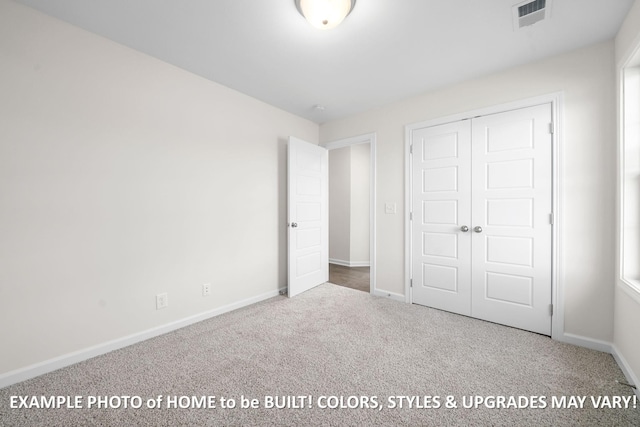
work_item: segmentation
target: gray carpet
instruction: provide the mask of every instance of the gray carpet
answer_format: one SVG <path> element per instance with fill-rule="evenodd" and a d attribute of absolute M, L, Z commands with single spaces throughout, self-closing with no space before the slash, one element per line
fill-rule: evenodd
<path fill-rule="evenodd" d="M 277 297 L 1 390 L 0 395 L 0 426 L 57 426 L 86 425 L 114 426 L 243 425 L 315 425 L 338 426 L 392 425 L 467 426 L 640 426 L 640 409 L 593 409 L 590 396 L 632 396 L 631 390 L 614 382 L 625 378 L 610 355 L 552 341 L 547 337 L 418 306 L 407 305 L 327 283 L 292 299 Z M 163 394 L 163 409 L 9 409 L 10 396 L 83 396 L 85 407 L 90 396 L 140 396 L 143 402 Z M 543 396 L 548 406 L 544 409 L 463 408 L 462 404 L 470 396 Z M 240 395 L 257 400 L 262 407 L 267 396 L 311 396 L 311 409 L 306 397 L 303 408 L 277 409 L 240 409 Z M 216 409 L 166 409 L 166 396 L 210 396 L 216 396 Z M 317 407 L 320 396 L 344 396 L 347 405 L 366 395 L 383 409 L 324 409 Z M 588 396 L 583 409 L 551 409 L 552 396 Z M 388 396 L 420 396 L 421 408 L 389 408 Z M 424 408 L 424 396 L 440 396 L 440 408 Z M 220 407 L 220 397 L 237 399 L 237 407 L 233 409 Z M 454 396 L 459 408 L 445 408 L 447 395 Z"/>

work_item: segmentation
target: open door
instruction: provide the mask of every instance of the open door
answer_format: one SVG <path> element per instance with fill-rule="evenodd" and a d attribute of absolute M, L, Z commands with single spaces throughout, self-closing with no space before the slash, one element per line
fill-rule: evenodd
<path fill-rule="evenodd" d="M 324 148 L 290 136 L 288 147 L 288 296 L 292 297 L 327 281 L 328 281 L 328 151 Z"/>

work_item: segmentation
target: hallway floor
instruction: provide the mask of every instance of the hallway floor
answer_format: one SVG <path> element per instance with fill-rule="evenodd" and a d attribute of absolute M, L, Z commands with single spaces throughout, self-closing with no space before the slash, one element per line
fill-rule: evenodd
<path fill-rule="evenodd" d="M 329 264 L 329 282 L 338 285 L 370 293 L 370 267 L 347 267 L 335 264 Z"/>

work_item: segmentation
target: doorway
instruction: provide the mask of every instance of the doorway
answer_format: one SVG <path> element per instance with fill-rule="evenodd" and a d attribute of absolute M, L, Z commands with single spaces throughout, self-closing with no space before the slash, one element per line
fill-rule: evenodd
<path fill-rule="evenodd" d="M 334 141 L 325 145 L 329 153 L 329 282 L 369 293 L 375 293 L 375 133 Z"/>

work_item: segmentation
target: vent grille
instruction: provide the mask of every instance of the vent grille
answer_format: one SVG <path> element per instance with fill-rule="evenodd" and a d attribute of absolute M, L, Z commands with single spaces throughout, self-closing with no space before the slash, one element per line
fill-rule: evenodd
<path fill-rule="evenodd" d="M 551 7 L 553 0 L 530 0 L 526 1 L 522 1 L 512 7 L 514 26 L 515 31 L 524 27 L 532 25 L 540 21 L 550 18 Z"/>
<path fill-rule="evenodd" d="M 534 0 L 534 1 L 524 5 L 518 7 L 518 14 L 520 18 L 545 8 L 546 6 L 546 0 Z"/>

